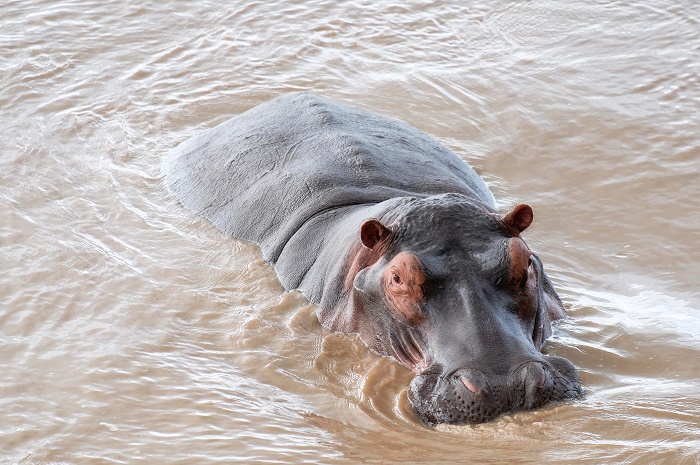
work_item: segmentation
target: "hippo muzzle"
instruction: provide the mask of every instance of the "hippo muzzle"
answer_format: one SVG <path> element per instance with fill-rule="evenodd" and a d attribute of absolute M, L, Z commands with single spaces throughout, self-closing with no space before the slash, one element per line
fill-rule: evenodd
<path fill-rule="evenodd" d="M 486 301 L 479 302 L 479 296 L 468 299 L 453 299 L 461 309 L 443 313 L 451 315 L 448 319 L 434 320 L 425 340 L 432 349 L 426 351 L 430 360 L 428 368 L 419 372 L 409 385 L 408 398 L 423 421 L 432 425 L 443 423 L 456 424 L 487 422 L 504 413 L 537 409 L 551 402 L 576 399 L 582 392 L 575 367 L 567 359 L 541 354 L 538 345 L 544 330 L 541 326 L 547 319 L 547 303 L 545 290 L 540 285 L 535 304 L 535 318 L 523 320 L 515 308 L 507 304 L 507 299 L 491 297 Z M 538 260 L 533 273 L 544 276 Z"/>
<path fill-rule="evenodd" d="M 408 386 L 408 398 L 423 421 L 430 425 L 445 424 L 470 424 L 488 422 L 504 413 L 536 409 L 552 402 L 575 399 L 581 395 L 581 388 L 575 368 L 568 360 L 558 357 L 545 356 L 516 366 L 507 374 L 498 375 L 468 368 L 446 371 L 442 365 L 435 365 L 416 376 Z"/>

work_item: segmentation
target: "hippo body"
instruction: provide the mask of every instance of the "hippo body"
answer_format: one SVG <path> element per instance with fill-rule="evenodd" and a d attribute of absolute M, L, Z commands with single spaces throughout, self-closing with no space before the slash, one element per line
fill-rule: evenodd
<path fill-rule="evenodd" d="M 422 132 L 399 121 L 340 105 L 310 94 L 293 92 L 258 106 L 182 143 L 168 154 L 164 166 L 165 182 L 182 203 L 213 223 L 225 233 L 260 244 L 265 260 L 273 264 L 285 290 L 297 289 L 318 306 L 319 321 L 331 330 L 358 334 L 365 344 L 380 355 L 392 357 L 418 374 L 408 388 L 409 399 L 425 423 L 477 423 L 491 420 L 501 413 L 533 409 L 552 401 L 576 398 L 582 393 L 574 366 L 566 360 L 539 353 L 551 330 L 551 321 L 565 317 L 564 309 L 537 257 L 519 236 L 532 222 L 532 208 L 521 204 L 503 216 L 497 212 L 494 197 L 477 173 L 453 152 Z"/>

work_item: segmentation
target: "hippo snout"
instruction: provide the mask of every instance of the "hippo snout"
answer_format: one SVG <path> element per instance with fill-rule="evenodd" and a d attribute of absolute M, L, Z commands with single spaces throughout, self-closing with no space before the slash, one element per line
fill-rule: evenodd
<path fill-rule="evenodd" d="M 508 374 L 502 375 L 485 372 L 477 369 L 465 368 L 447 371 L 441 365 L 436 365 L 416 376 L 410 384 L 408 390 L 408 398 L 424 422 L 433 425 L 444 423 L 451 424 L 471 424 L 488 422 L 502 414 L 536 409 L 551 402 L 575 399 L 582 395 L 582 390 L 575 367 L 567 360 L 557 357 L 544 357 L 544 359 L 527 361 L 513 368 Z"/>

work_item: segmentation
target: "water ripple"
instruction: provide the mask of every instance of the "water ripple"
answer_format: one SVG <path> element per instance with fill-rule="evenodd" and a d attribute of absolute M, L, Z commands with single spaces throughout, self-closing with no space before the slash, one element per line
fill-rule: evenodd
<path fill-rule="evenodd" d="M 255 463 L 432 463 L 436 462 L 581 463 L 696 463 L 699 448 L 698 339 L 700 295 L 692 279 L 698 275 L 699 188 L 700 11 L 688 2 L 645 1 L 575 4 L 552 0 L 537 2 L 388 2 L 315 0 L 300 2 L 195 3 L 15 0 L 0 4 L 0 118 L 4 124 L 0 149 L 0 334 L 4 364 L 0 383 L 0 456 L 8 463 Z M 537 215 L 527 241 L 542 257 L 573 318 L 558 325 L 547 352 L 574 360 L 586 386 L 586 399 L 502 417 L 490 424 L 432 429 L 420 424 L 405 395 L 412 373 L 390 360 L 378 358 L 353 335 L 331 334 L 319 325 L 314 308 L 297 293 L 284 294 L 272 268 L 264 263 L 256 246 L 228 238 L 181 207 L 164 186 L 159 167 L 165 151 L 187 138 L 282 92 L 305 89 L 404 120 L 439 138 L 482 172 L 504 209 L 522 201 L 531 202 Z"/>

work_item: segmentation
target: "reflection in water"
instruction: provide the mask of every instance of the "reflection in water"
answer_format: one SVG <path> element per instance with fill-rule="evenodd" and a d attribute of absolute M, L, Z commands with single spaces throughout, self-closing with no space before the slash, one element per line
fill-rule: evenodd
<path fill-rule="evenodd" d="M 0 114 L 4 130 L 0 148 L 0 327 L 3 367 L 0 383 L 0 457 L 4 463 L 109 463 L 315 462 L 648 463 L 697 464 L 700 456 L 699 295 L 692 282 L 699 273 L 698 173 L 700 156 L 700 12 L 697 5 L 666 1 L 576 5 L 559 1 L 461 4 L 380 2 L 157 3 L 88 1 L 79 2 L 16 1 L 0 6 Z M 164 188 L 158 168 L 165 152 L 182 140 L 283 92 L 303 89 L 404 120 L 447 143 L 482 173 L 505 209 L 522 200 L 534 205 L 536 220 L 526 240 L 542 257 L 572 317 L 558 326 L 547 351 L 574 361 L 586 386 L 586 399 L 500 418 L 486 425 L 432 429 L 420 423 L 405 397 L 411 373 L 390 360 L 376 357 L 353 336 L 331 334 L 319 326 L 312 307 L 298 293 L 285 293 L 255 247 L 226 237 L 182 208 Z"/>

